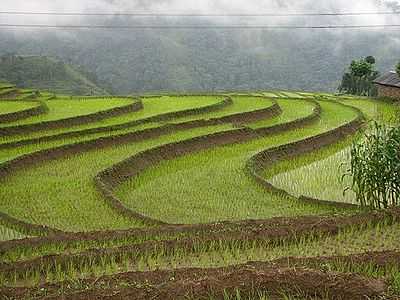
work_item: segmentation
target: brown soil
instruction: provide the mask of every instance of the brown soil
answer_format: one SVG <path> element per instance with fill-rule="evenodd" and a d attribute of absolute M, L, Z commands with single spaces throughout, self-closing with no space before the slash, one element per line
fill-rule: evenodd
<path fill-rule="evenodd" d="M 161 270 L 149 272 L 135 272 L 123 273 L 80 281 L 79 283 L 68 283 L 48 284 L 33 288 L 4 288 L 0 291 L 10 299 L 23 299 L 28 297 L 32 299 L 156 299 L 164 300 L 175 299 L 209 299 L 211 294 L 217 299 L 224 299 L 224 292 L 233 295 L 238 288 L 243 299 L 250 297 L 256 293 L 262 291 L 267 292 L 277 300 L 283 291 L 287 294 L 308 297 L 336 299 L 373 299 L 379 296 L 383 297 L 387 289 L 387 285 L 382 280 L 369 279 L 356 274 L 347 273 L 327 272 L 302 267 L 292 268 L 276 266 L 271 263 L 252 262 L 246 264 L 221 268 L 202 269 L 198 268 L 187 268 L 171 270 Z"/>
<path fill-rule="evenodd" d="M 382 251 L 380 252 L 368 252 L 359 254 L 355 254 L 346 256 L 337 256 L 315 257 L 287 257 L 275 260 L 269 263 L 270 264 L 275 266 L 284 267 L 303 267 L 305 266 L 313 268 L 323 269 L 326 265 L 331 264 L 344 264 L 357 266 L 364 265 L 370 265 L 375 267 L 382 268 L 386 266 L 391 266 L 400 268 L 400 251 Z"/>
<path fill-rule="evenodd" d="M 118 241 L 135 238 L 140 239 L 150 239 L 155 236 L 167 237 L 178 235 L 194 235 L 214 233 L 223 236 L 230 232 L 240 232 L 244 234 L 251 232 L 281 232 L 283 236 L 287 235 L 295 229 L 299 230 L 301 227 L 305 230 L 315 229 L 319 230 L 325 227 L 333 232 L 337 232 L 341 228 L 349 226 L 362 226 L 370 223 L 375 224 L 381 223 L 386 221 L 393 222 L 398 222 L 400 218 L 400 209 L 394 209 L 385 211 L 361 213 L 353 216 L 307 216 L 290 218 L 280 217 L 263 220 L 228 221 L 205 224 L 181 225 L 166 225 L 159 227 L 140 229 L 119 230 L 75 233 L 60 233 L 56 235 L 0 242 L 0 256 L 14 249 L 31 248 L 38 248 L 53 244 L 58 245 L 63 244 L 66 248 L 73 247 L 77 242 L 92 241 L 104 242 L 109 241 Z"/>
<path fill-rule="evenodd" d="M 307 217 L 292 219 L 276 219 L 277 223 L 264 224 L 255 222 L 247 230 L 240 225 L 238 231 L 230 230 L 228 225 L 219 232 L 214 230 L 199 231 L 192 237 L 181 237 L 177 239 L 153 241 L 113 248 L 96 248 L 73 254 L 48 255 L 29 260 L 10 263 L 0 263 L 0 273 L 5 277 L 18 278 L 33 270 L 44 273 L 48 270 L 66 270 L 72 266 L 93 265 L 113 260 L 116 264 L 128 259 L 134 264 L 143 253 L 147 255 L 163 252 L 167 257 L 179 249 L 188 253 L 195 253 L 200 245 L 203 247 L 207 246 L 210 250 L 215 248 L 217 250 L 221 243 L 226 246 L 233 245 L 246 247 L 246 243 L 255 244 L 278 244 L 283 241 L 287 243 L 297 241 L 300 237 L 316 234 L 334 235 L 347 228 L 356 226 L 360 228 L 364 226 L 373 225 L 384 222 L 400 222 L 400 210 L 377 213 L 361 214 L 349 217 Z M 2 252 L 6 251 L 7 243 L 3 243 Z M 54 237 L 53 239 L 62 241 L 62 237 Z M 25 240 L 28 245 L 34 240 Z"/>

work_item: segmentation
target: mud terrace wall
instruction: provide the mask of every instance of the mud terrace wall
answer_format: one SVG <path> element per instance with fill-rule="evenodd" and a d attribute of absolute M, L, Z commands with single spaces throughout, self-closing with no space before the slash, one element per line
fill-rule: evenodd
<path fill-rule="evenodd" d="M 263 247 L 297 242 L 299 238 L 326 235 L 335 235 L 348 228 L 361 228 L 384 223 L 396 223 L 400 221 L 400 210 L 386 210 L 378 213 L 367 213 L 344 217 L 321 217 L 279 218 L 272 220 L 264 220 L 243 222 L 245 229 L 239 227 L 240 222 L 225 222 L 228 227 L 233 225 L 237 226 L 235 230 L 224 228 L 219 231 L 212 228 L 218 224 L 186 225 L 177 227 L 179 233 L 190 232 L 192 236 L 182 236 L 178 239 L 173 238 L 159 241 L 148 241 L 130 244 L 125 246 L 106 248 L 93 248 L 77 253 L 67 253 L 46 255 L 31 259 L 9 263 L 4 262 L 0 263 L 0 276 L 11 278 L 22 276 L 34 270 L 44 273 L 48 270 L 66 270 L 72 266 L 81 266 L 85 264 L 101 264 L 107 262 L 121 263 L 128 258 L 131 263 L 137 263 L 143 254 L 151 256 L 161 252 L 166 256 L 172 255 L 177 251 L 188 254 L 195 254 L 198 248 L 218 251 L 222 244 L 225 250 L 231 245 L 235 248 L 259 245 Z M 135 232 L 138 234 L 150 231 L 172 229 L 167 227 L 162 227 L 155 229 L 131 230 L 131 235 Z M 62 235 L 58 237 L 47 238 L 63 243 Z M 35 248 L 35 243 L 26 239 L 25 244 Z M 16 244 L 11 242 L 0 243 L 3 247 L 2 252 L 6 246 Z M 77 236 L 80 234 L 71 234 L 68 236 Z M 66 234 L 64 240 L 68 241 Z M 96 234 L 101 238 L 101 233 Z M 93 232 L 88 234 L 94 236 Z"/>

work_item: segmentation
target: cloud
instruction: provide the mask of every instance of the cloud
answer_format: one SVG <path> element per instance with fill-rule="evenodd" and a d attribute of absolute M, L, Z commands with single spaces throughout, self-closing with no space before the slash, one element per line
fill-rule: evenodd
<path fill-rule="evenodd" d="M 384 10 L 388 8 L 384 3 L 392 5 L 400 2 L 391 0 L 382 1 L 376 0 L 360 0 L 356 1 L 342 0 L 322 0 L 318 1 L 312 0 L 269 0 L 265 1 L 255 0 L 146 0 L 70 0 L 66 1 L 62 0 L 1 0 L 1 10 L 18 11 L 30 11 L 39 12 L 43 11 L 66 12 L 81 12 L 85 13 L 96 12 L 118 12 L 141 11 L 182 12 L 205 13 L 209 12 L 216 13 L 231 13 L 236 12 L 246 13 L 275 12 L 321 12 L 331 11 L 335 12 L 346 11 L 369 11 Z M 37 17 L 27 17 L 30 18 L 39 18 Z"/>

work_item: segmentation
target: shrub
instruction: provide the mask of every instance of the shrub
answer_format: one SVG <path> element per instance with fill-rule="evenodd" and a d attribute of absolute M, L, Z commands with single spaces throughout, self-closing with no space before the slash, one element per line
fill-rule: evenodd
<path fill-rule="evenodd" d="M 352 184 L 350 188 L 355 192 L 357 201 L 362 206 L 377 209 L 400 205 L 400 127 L 392 127 L 380 124 L 375 122 L 367 132 L 362 140 L 354 143 L 351 150 L 351 163 L 346 175 L 350 175 L 352 179 Z"/>

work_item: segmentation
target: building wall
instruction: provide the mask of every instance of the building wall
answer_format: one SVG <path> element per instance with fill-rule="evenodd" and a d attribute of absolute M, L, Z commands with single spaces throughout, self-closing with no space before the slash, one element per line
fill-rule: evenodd
<path fill-rule="evenodd" d="M 377 85 L 378 91 L 378 96 L 381 97 L 387 97 L 395 99 L 400 100 L 400 88 L 385 86 L 381 85 Z"/>

